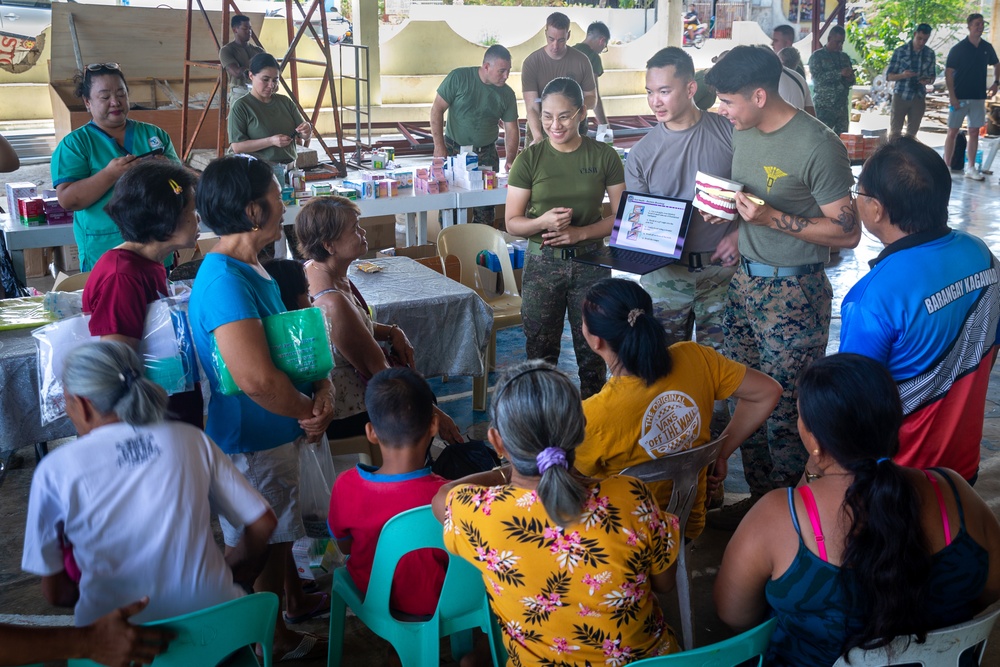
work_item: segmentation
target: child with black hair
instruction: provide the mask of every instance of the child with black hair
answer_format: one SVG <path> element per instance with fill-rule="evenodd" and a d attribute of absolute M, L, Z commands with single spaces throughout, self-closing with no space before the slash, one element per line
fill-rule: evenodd
<path fill-rule="evenodd" d="M 293 259 L 272 259 L 263 264 L 263 267 L 278 285 L 282 301 L 288 311 L 292 311 L 312 307 L 308 292 L 308 288 L 303 263 Z"/>
<path fill-rule="evenodd" d="M 428 504 L 446 480 L 432 473 L 427 463 L 427 454 L 432 438 L 438 433 L 438 419 L 434 409 L 435 396 L 427 383 L 418 373 L 408 368 L 398 367 L 380 371 L 368 383 L 364 398 L 370 420 L 366 427 L 368 440 L 380 447 L 383 463 L 380 468 L 359 464 L 338 477 L 333 487 L 328 520 L 330 531 L 342 552 L 351 556 L 347 562 L 347 569 L 355 584 L 363 594 L 367 592 L 374 555 L 380 532 L 389 519 L 404 511 Z M 436 609 L 448 560 L 447 554 L 441 550 L 423 549 L 409 554 L 401 560 L 393 578 L 390 605 L 396 611 L 415 616 L 432 615 Z"/>

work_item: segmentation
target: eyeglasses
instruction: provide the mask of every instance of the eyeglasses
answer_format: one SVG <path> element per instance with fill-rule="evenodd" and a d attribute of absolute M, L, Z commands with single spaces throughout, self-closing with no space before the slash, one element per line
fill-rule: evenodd
<path fill-rule="evenodd" d="M 871 195 L 860 190 L 860 185 L 856 183 L 850 190 L 851 199 L 855 201 L 862 196 L 871 198 Z"/>
<path fill-rule="evenodd" d="M 554 117 L 544 114 L 542 116 L 543 123 L 550 124 L 556 120 L 561 125 L 568 123 L 578 116 L 581 110 L 579 109 L 572 114 L 561 114 L 558 116 Z"/>
<path fill-rule="evenodd" d="M 104 70 L 121 71 L 121 67 L 118 63 L 112 62 L 106 63 L 96 63 L 87 65 L 85 69 L 89 72 L 96 72 Z"/>

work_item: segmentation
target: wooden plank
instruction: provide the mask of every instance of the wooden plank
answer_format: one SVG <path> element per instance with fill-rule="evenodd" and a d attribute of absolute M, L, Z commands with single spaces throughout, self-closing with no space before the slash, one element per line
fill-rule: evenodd
<path fill-rule="evenodd" d="M 120 62 L 128 81 L 150 78 L 180 81 L 183 77 L 185 44 L 184 39 L 186 12 L 178 10 L 56 2 L 52 6 L 52 45 L 50 82 L 55 83 L 71 81 L 77 70 L 74 43 L 69 34 L 69 15 L 73 16 L 83 63 Z M 201 20 L 192 36 L 192 60 L 218 61 L 218 50 L 208 27 Z M 216 79 L 218 75 L 215 70 L 198 68 L 192 78 Z M 254 31 L 259 32 L 262 26 L 263 14 L 249 14 Z M 222 12 L 207 12 L 213 24 L 221 24 Z"/>

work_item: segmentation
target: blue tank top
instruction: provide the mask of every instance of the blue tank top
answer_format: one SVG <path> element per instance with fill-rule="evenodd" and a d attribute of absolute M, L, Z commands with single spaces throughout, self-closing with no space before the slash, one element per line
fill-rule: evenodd
<path fill-rule="evenodd" d="M 840 568 L 824 561 L 807 549 L 802 539 L 794 504 L 794 489 L 788 488 L 788 499 L 792 523 L 799 537 L 798 551 L 788 570 L 777 579 L 768 581 L 765 587 L 766 598 L 778 622 L 770 644 L 766 665 L 795 667 L 829 667 L 840 657 L 845 639 L 863 627 L 861 610 L 851 608 L 850 601 L 857 596 L 848 596 L 840 576 Z M 939 628 L 970 620 L 974 614 L 974 605 L 985 587 L 988 575 L 988 552 L 966 532 L 963 508 L 954 483 L 947 474 L 940 473 L 951 488 L 956 500 L 961 529 L 951 543 L 932 556 L 927 606 L 932 612 L 932 627 Z"/>

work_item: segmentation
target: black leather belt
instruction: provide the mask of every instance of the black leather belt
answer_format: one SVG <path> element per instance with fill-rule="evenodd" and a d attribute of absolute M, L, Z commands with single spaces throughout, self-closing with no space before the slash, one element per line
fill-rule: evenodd
<path fill-rule="evenodd" d="M 692 271 L 700 270 L 707 266 L 711 265 L 711 258 L 715 251 L 705 251 L 703 252 L 687 252 L 683 253 L 680 259 L 680 264 L 685 265 Z"/>
<path fill-rule="evenodd" d="M 585 254 L 598 248 L 601 242 L 591 242 L 565 247 L 542 246 L 538 241 L 529 239 L 528 248 L 528 254 L 540 256 L 552 257 L 556 259 L 569 260 L 579 255 Z"/>

